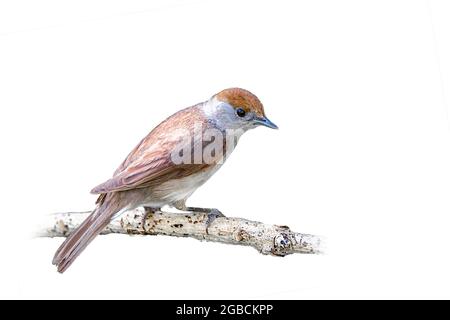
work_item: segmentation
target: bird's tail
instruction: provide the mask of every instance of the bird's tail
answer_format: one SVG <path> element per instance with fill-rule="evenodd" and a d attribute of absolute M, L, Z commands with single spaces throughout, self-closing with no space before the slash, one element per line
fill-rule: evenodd
<path fill-rule="evenodd" d="M 120 210 L 120 206 L 114 205 L 114 199 L 104 199 L 106 195 L 102 195 L 103 199 L 96 209 L 83 221 L 83 223 L 72 232 L 58 249 L 55 254 L 52 263 L 57 266 L 58 272 L 63 273 L 74 261 L 89 244 L 106 226 L 110 221 L 114 215 L 116 213 Z"/>

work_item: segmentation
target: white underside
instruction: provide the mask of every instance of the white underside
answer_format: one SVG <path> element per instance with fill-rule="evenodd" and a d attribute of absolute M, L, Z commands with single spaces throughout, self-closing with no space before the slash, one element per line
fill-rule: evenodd
<path fill-rule="evenodd" d="M 155 188 L 154 193 L 160 195 L 156 201 L 155 198 L 144 204 L 144 206 L 155 207 L 161 207 L 168 204 L 172 204 L 175 202 L 189 198 L 196 190 L 196 189 L 202 185 L 219 169 L 221 165 L 215 165 L 209 169 L 199 173 L 193 174 L 188 177 L 178 179 L 174 179 L 164 183 Z"/>

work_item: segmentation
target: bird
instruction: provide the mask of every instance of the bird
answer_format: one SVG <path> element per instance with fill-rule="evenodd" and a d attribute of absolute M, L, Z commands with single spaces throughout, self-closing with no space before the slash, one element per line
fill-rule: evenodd
<path fill-rule="evenodd" d="M 243 133 L 260 126 L 277 129 L 276 125 L 266 117 L 263 105 L 256 95 L 242 88 L 228 88 L 217 93 L 207 100 L 177 112 L 156 126 L 127 156 L 110 179 L 92 189 L 91 193 L 98 195 L 95 208 L 87 218 L 68 236 L 55 253 L 52 263 L 56 266 L 58 272 L 63 273 L 100 232 L 106 227 L 111 220 L 116 218 L 126 211 L 140 207 L 144 207 L 147 213 L 159 211 L 166 206 L 188 213 L 196 213 L 201 212 L 207 214 L 206 230 L 214 219 L 223 215 L 218 209 L 210 208 L 190 207 L 186 205 L 186 200 L 220 168 L 230 155 Z"/>

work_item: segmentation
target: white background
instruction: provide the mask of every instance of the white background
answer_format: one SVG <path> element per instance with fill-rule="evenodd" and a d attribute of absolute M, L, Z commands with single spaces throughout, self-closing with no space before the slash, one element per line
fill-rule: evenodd
<path fill-rule="evenodd" d="M 1 208 L 0 297 L 5 298 L 382 298 L 450 298 L 450 138 L 448 110 L 450 95 L 450 17 L 448 1 L 210 1 L 160 1 L 2 1 L 0 7 Z M 245 136 L 227 165 L 190 199 L 192 205 L 220 208 L 225 214 L 290 226 L 294 230 L 323 235 L 327 237 L 327 254 L 321 256 L 295 255 L 282 258 L 263 256 L 252 249 L 166 237 L 99 236 L 63 276 L 57 273 L 50 260 L 62 239 L 32 239 L 32 233 L 41 218 L 52 212 L 89 210 L 96 199 L 88 191 L 109 177 L 127 154 L 148 131 L 173 112 L 206 99 L 218 91 L 232 85 L 251 89 L 264 103 L 268 115 L 281 130 L 256 129 Z"/>

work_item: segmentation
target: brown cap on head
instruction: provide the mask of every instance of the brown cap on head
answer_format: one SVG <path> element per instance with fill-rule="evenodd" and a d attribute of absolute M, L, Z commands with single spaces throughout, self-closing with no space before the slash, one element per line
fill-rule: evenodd
<path fill-rule="evenodd" d="M 259 99 L 255 95 L 248 91 L 244 89 L 238 88 L 230 88 L 222 91 L 216 94 L 215 97 L 221 101 L 225 102 L 229 104 L 235 108 L 241 108 L 247 112 L 253 112 L 257 115 L 261 117 L 265 116 L 263 106 Z"/>

